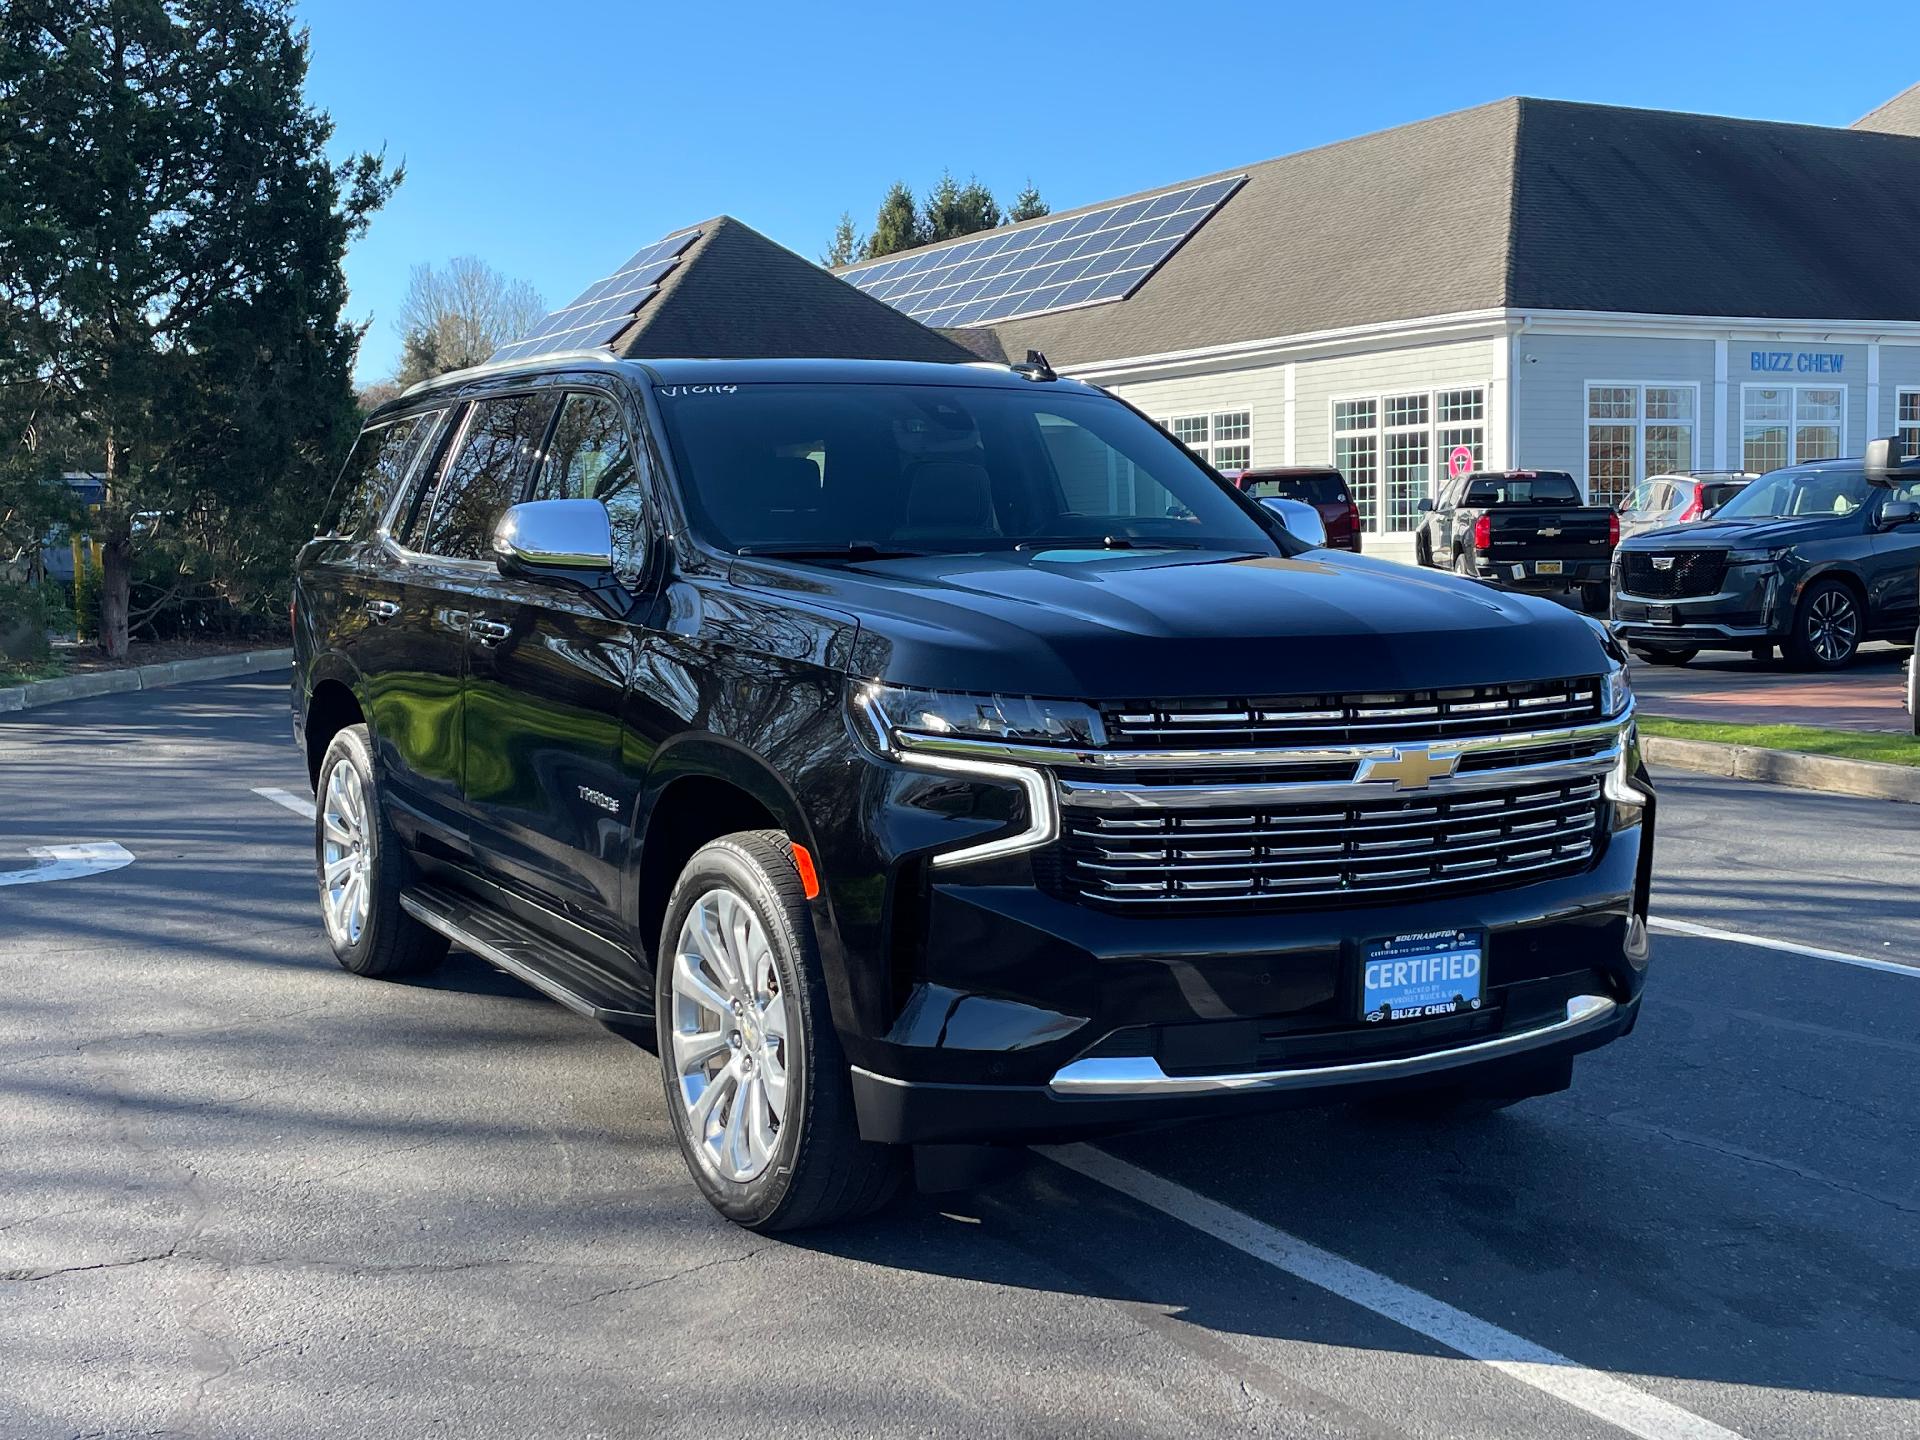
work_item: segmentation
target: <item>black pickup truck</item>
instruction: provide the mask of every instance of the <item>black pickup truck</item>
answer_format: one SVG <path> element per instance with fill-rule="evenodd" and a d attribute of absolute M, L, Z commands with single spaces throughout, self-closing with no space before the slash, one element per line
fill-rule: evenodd
<path fill-rule="evenodd" d="M 1474 473 L 1447 481 L 1436 500 L 1419 501 L 1422 521 L 1414 536 L 1418 563 L 1516 588 L 1557 591 L 1578 586 L 1583 606 L 1590 614 L 1607 609 L 1608 577 L 1612 552 L 1619 539 L 1619 517 L 1611 508 L 1583 504 L 1573 476 L 1563 471 L 1512 470 Z"/>

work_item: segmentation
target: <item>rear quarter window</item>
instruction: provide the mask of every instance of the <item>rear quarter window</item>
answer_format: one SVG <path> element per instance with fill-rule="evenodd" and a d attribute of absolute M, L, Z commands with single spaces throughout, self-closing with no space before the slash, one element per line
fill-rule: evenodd
<path fill-rule="evenodd" d="M 423 442 L 443 412 L 434 411 L 367 428 L 360 434 L 333 490 L 321 523 L 321 533 L 356 537 L 371 533 L 404 483 Z"/>

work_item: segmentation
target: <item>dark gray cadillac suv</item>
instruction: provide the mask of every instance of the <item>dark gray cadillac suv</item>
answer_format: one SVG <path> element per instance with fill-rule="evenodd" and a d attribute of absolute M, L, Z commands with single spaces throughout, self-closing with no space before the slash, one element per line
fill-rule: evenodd
<path fill-rule="evenodd" d="M 1744 649 L 1766 658 L 1779 643 L 1792 663 L 1804 669 L 1835 669 L 1849 664 L 1862 641 L 1875 638 L 1905 639 L 1914 633 L 1920 596 L 1920 460 L 1896 463 L 1891 441 L 1875 441 L 1867 459 L 1831 459 L 1785 468 L 1760 477 L 1724 504 L 1711 521 L 1632 536 L 1614 554 L 1612 616 L 1614 632 L 1639 656 L 1654 663 L 1684 664 L 1702 649 Z"/>

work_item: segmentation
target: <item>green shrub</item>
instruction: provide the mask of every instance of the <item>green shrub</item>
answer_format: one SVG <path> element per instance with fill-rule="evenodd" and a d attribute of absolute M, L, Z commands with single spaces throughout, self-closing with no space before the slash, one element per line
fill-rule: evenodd
<path fill-rule="evenodd" d="M 50 650 L 47 633 L 50 618 L 46 593 L 41 587 L 0 577 L 0 663 L 23 664 L 45 660 Z"/>

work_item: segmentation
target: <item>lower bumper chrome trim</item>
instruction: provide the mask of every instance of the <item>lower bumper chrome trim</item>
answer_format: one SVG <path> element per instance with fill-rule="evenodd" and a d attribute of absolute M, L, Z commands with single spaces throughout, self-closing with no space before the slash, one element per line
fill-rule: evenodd
<path fill-rule="evenodd" d="M 1392 1058 L 1282 1070 L 1192 1076 L 1169 1076 L 1152 1057 L 1095 1057 L 1072 1062 L 1053 1076 L 1049 1089 L 1064 1097 L 1092 1097 L 1182 1095 L 1282 1090 L 1422 1074 L 1535 1049 L 1605 1025 L 1620 1007 L 1606 996 L 1584 995 L 1567 1000 L 1565 1018 L 1546 1025 L 1469 1044 Z"/>

